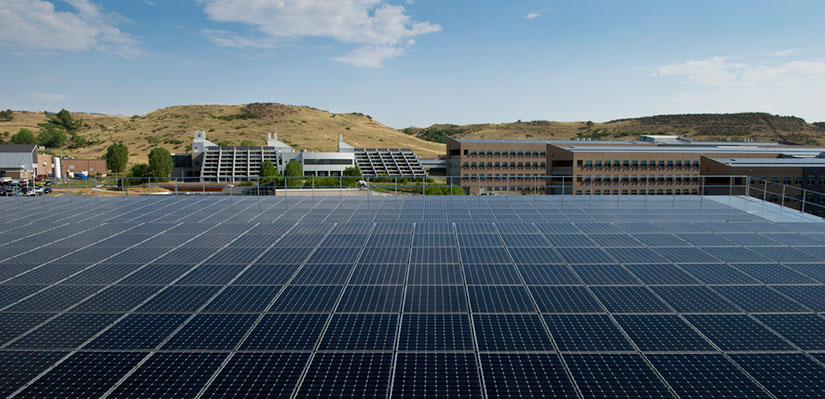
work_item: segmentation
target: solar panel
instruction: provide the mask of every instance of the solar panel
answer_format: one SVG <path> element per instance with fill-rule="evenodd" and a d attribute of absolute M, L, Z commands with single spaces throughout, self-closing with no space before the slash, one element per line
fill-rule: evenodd
<path fill-rule="evenodd" d="M 819 397 L 825 345 L 825 285 L 825 233 L 821 223 L 771 222 L 758 210 L 751 214 L 708 198 L 653 196 L 644 200 L 598 196 L 580 202 L 558 196 L 515 197 L 332 196 L 300 197 L 257 197 L 183 196 L 111 198 L 48 198 L 50 208 L 32 207 L 12 214 L 0 231 L 0 395 L 18 397 L 175 397 L 460 396 L 481 397 Z M 26 201 L 0 200 L 1 205 L 17 211 Z"/>
<path fill-rule="evenodd" d="M 731 398 L 735 397 L 760 398 L 770 397 L 765 392 L 733 364 L 721 355 L 715 354 L 652 354 L 647 356 L 649 360 L 679 396 L 681 398 L 694 398 L 698 399 L 711 398 Z"/>
<path fill-rule="evenodd" d="M 672 395 L 664 383 L 643 360 L 640 355 L 622 354 L 572 354 L 564 357 L 580 390 L 585 397 L 616 398 L 642 397 L 651 398 L 658 397 L 671 399 Z"/>

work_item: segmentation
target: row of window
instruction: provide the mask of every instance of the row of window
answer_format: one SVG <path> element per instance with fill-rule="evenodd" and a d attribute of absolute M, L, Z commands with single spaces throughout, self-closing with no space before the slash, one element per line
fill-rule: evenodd
<path fill-rule="evenodd" d="M 499 191 L 512 191 L 517 192 L 521 191 L 522 192 L 532 193 L 536 192 L 536 186 L 527 186 L 515 185 L 513 186 L 484 186 L 486 192 Z M 543 192 L 542 189 L 537 190 L 539 193 Z"/>
<path fill-rule="evenodd" d="M 577 162 L 577 166 L 590 168 L 593 167 L 632 167 L 636 168 L 641 167 L 679 167 L 699 167 L 699 160 L 657 160 L 612 160 L 585 160 L 587 161 L 579 160 Z"/>
<path fill-rule="evenodd" d="M 489 179 L 531 179 L 535 180 L 539 178 L 539 174 L 490 174 L 485 175 L 481 174 L 469 174 L 467 175 L 463 175 L 461 179 L 478 179 L 482 180 Z"/>
<path fill-rule="evenodd" d="M 782 179 L 782 183 L 788 185 L 792 184 L 792 182 L 797 185 L 802 185 L 805 180 L 803 176 L 796 176 L 792 178 L 791 176 L 783 176 Z M 817 183 L 817 175 L 807 175 L 807 185 L 816 185 Z M 760 176 L 759 179 L 761 180 L 752 179 L 751 184 L 759 184 L 759 182 L 763 182 L 768 180 L 768 176 Z M 780 176 L 770 176 L 770 182 L 774 184 L 780 184 Z M 825 175 L 821 175 L 819 178 L 819 185 L 825 185 Z"/>
<path fill-rule="evenodd" d="M 463 150 L 463 155 L 478 155 L 513 156 L 546 156 L 546 150 L 540 150 L 542 151 L 536 150 L 533 151 L 529 150 L 468 150 Z"/>
<path fill-rule="evenodd" d="M 700 180 L 699 176 L 665 175 L 658 175 L 642 176 L 632 175 L 634 176 L 624 175 L 621 176 L 618 175 L 614 176 L 591 176 L 577 177 L 576 180 L 579 183 L 583 183 L 587 184 L 591 183 L 611 183 L 644 183 L 649 182 L 651 183 L 658 182 L 694 183 L 698 184 Z"/>
<path fill-rule="evenodd" d="M 537 167 L 546 168 L 546 162 L 493 162 L 463 162 L 462 167 L 466 168 L 469 167 L 517 167 L 521 168 L 526 167 Z"/>
<path fill-rule="evenodd" d="M 612 190 L 593 190 L 593 195 L 675 195 L 698 195 L 698 189 L 653 189 L 647 190 L 643 189 L 639 190 L 633 189 L 627 189 L 619 190 L 616 189 Z M 589 190 L 578 190 L 574 193 L 577 195 L 590 195 L 591 191 Z"/>

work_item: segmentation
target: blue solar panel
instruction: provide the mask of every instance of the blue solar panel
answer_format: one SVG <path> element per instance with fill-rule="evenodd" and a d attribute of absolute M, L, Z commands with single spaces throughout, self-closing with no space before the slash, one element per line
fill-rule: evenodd
<path fill-rule="evenodd" d="M 595 196 L 580 202 L 559 196 L 515 197 L 442 196 L 298 197 L 257 197 L 177 196 L 84 199 L 50 198 L 49 210 L 29 206 L 0 230 L 0 334 L 0 394 L 21 397 L 199 397 L 436 396 L 507 397 L 815 397 L 819 394 L 825 335 L 825 286 L 825 235 L 819 223 L 774 223 L 711 199 L 690 196 L 635 198 Z M 25 200 L 0 201 L 18 210 Z M 37 218 L 54 222 L 19 224 Z"/>
<path fill-rule="evenodd" d="M 550 331 L 561 351 L 612 351 L 633 350 L 634 348 L 608 315 L 546 315 L 544 317 Z"/>

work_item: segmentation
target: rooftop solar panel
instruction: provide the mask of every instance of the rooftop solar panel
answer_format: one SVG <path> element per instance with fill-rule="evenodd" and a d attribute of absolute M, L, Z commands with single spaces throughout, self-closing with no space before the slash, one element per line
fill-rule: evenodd
<path fill-rule="evenodd" d="M 819 397 L 825 348 L 825 284 L 825 223 L 771 222 L 760 209 L 748 213 L 708 198 L 653 196 L 643 200 L 600 196 L 577 202 L 560 196 L 512 197 L 333 196 L 208 197 L 50 198 L 49 213 L 42 208 L 24 208 L 36 217 L 10 218 L 0 230 L 0 380 L 0 395 L 18 397 L 270 397 L 364 396 L 577 397 Z M 0 200 L 0 205 L 20 211 L 25 201 Z"/>

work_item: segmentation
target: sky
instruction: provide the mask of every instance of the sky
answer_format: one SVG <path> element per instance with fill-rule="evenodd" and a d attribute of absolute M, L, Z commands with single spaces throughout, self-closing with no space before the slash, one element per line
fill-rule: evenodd
<path fill-rule="evenodd" d="M 801 117 L 811 122 L 825 119 L 825 0 L 571 0 L 567 1 L 421 0 L 0 0 L 0 109 L 93 112 L 124 115 L 142 114 L 167 106 L 191 104 L 241 104 L 263 102 L 306 105 L 335 112 L 362 112 L 394 128 L 445 123 L 494 123 L 521 120 L 596 121 L 670 113 L 764 112 Z"/>

